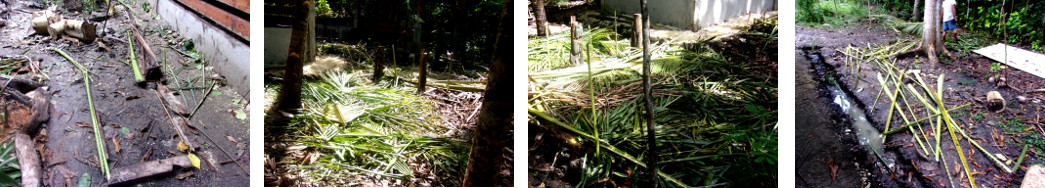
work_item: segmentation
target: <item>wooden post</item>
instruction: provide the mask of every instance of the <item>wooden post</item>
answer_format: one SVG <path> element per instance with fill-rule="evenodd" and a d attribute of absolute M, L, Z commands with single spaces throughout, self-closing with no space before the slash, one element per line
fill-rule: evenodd
<path fill-rule="evenodd" d="M 375 83 L 379 83 L 381 78 L 383 77 L 384 61 L 384 50 L 383 46 L 379 46 L 378 45 L 376 54 L 374 60 L 374 69 L 372 75 L 372 82 Z"/>
<path fill-rule="evenodd" d="M 634 34 L 632 37 L 631 46 L 637 48 L 642 48 L 642 27 L 642 14 L 634 14 L 633 30 L 633 34 Z"/>
<path fill-rule="evenodd" d="M 424 92 L 426 84 L 427 71 L 426 58 L 426 54 L 423 48 L 421 48 L 420 52 L 419 65 L 419 69 L 418 86 L 417 93 L 420 94 Z"/>
<path fill-rule="evenodd" d="M 571 16 L 570 18 L 571 30 L 571 53 L 570 60 L 571 64 L 577 64 L 581 63 L 581 55 L 583 48 L 581 39 L 582 33 L 580 24 L 576 20 L 576 16 Z"/>

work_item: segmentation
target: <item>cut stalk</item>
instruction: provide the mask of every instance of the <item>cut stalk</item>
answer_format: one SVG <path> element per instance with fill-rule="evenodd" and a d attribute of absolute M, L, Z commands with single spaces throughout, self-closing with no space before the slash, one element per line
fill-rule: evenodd
<path fill-rule="evenodd" d="M 969 179 L 970 184 L 973 188 L 977 187 L 975 183 L 975 179 L 970 170 L 959 141 L 955 134 L 954 128 L 955 130 L 956 128 L 952 121 L 950 121 L 950 116 L 948 115 L 948 111 L 945 107 L 942 99 L 943 79 L 945 75 L 941 74 L 938 80 L 938 83 L 940 95 L 936 99 L 942 113 L 944 121 L 947 125 L 947 127 L 953 142 L 956 150 L 962 163 L 964 171 Z"/>
<path fill-rule="evenodd" d="M 90 78 L 88 70 L 76 61 L 61 50 L 57 48 L 52 49 L 57 52 L 71 62 L 75 66 L 79 69 L 84 78 L 83 77 L 83 81 L 89 106 L 91 120 L 95 136 L 96 145 L 98 154 L 98 159 L 103 173 L 106 177 L 107 180 L 111 177 L 107 161 L 107 158 L 105 146 L 101 136 L 101 132 L 98 120 L 91 96 L 90 87 Z"/>
<path fill-rule="evenodd" d="M 130 60 L 135 79 L 138 83 L 144 81 L 144 78 L 140 70 L 141 70 L 137 63 L 134 51 L 133 43 L 130 30 L 128 30 L 126 35 L 128 36 L 128 48 L 130 55 Z"/>
<path fill-rule="evenodd" d="M 595 106 L 594 83 L 591 70 L 591 62 L 590 60 L 591 56 L 590 52 L 594 37 L 590 37 L 588 43 L 586 50 L 585 48 L 586 56 L 586 62 L 588 70 L 588 77 L 589 95 L 591 106 L 591 120 L 592 124 L 593 132 L 595 136 L 596 140 L 598 140 L 600 135 L 599 132 Z M 596 141 L 596 152 L 595 156 L 599 156 L 600 152 L 599 146 L 600 144 Z"/>
<path fill-rule="evenodd" d="M 1023 149 L 1017 161 L 1011 169 L 1016 170 L 1014 169 L 1018 169 L 1026 155 L 1027 150 L 1029 145 L 1024 145 Z"/>
<path fill-rule="evenodd" d="M 904 125 L 888 131 L 882 134 L 888 135 L 903 132 L 903 130 L 902 129 L 919 124 L 920 122 L 943 115 L 939 113 L 938 113 L 922 118 Z M 968 106 L 972 103 L 969 103 L 965 104 L 951 109 L 953 110 L 963 108 Z"/>

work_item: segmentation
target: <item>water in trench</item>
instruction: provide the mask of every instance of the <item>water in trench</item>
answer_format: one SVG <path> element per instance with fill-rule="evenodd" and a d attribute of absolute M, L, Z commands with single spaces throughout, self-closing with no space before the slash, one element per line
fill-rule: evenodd
<path fill-rule="evenodd" d="M 892 159 L 887 158 L 883 156 L 884 152 L 884 142 L 882 134 L 875 128 L 871 124 L 862 108 L 855 103 L 849 93 L 845 92 L 841 86 L 837 82 L 833 74 L 825 73 L 824 80 L 829 83 L 827 88 L 830 92 L 833 102 L 841 108 L 842 113 L 847 114 L 852 122 L 852 128 L 856 130 L 857 139 L 860 144 L 866 147 L 878 158 L 880 163 L 886 167 L 885 169 L 892 169 L 895 163 Z M 824 65 L 825 63 L 818 53 L 813 53 L 809 55 L 811 63 Z"/>

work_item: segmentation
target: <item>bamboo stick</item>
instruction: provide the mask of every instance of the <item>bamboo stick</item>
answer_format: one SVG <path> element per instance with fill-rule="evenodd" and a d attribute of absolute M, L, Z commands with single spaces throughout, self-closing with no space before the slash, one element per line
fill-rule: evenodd
<path fill-rule="evenodd" d="M 103 173 L 107 179 L 111 178 L 110 172 L 108 167 L 106 151 L 104 143 L 102 140 L 101 132 L 90 91 L 90 76 L 88 70 L 76 61 L 61 50 L 57 48 L 51 48 L 57 52 L 68 60 L 79 69 L 84 78 L 83 82 L 84 84 L 88 103 L 90 111 L 91 121 L 93 126 L 95 137 L 96 145 L 98 153 L 98 159 Z"/>

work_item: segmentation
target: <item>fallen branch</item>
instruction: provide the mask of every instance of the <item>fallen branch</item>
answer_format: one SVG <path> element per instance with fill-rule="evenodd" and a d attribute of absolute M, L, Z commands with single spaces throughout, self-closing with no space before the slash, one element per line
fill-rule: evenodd
<path fill-rule="evenodd" d="M 20 133 L 15 133 L 13 136 L 18 162 L 22 173 L 21 182 L 23 187 L 37 187 L 41 186 L 42 170 L 40 163 L 40 159 L 39 155 L 33 146 L 33 141 L 28 135 Z"/>
<path fill-rule="evenodd" d="M 101 132 L 96 112 L 93 103 L 91 96 L 90 87 L 90 77 L 88 69 L 84 67 L 76 61 L 61 50 L 57 48 L 51 48 L 55 51 L 64 57 L 80 70 L 83 77 L 83 81 L 87 97 L 90 113 L 91 120 L 95 136 L 96 145 L 98 154 L 98 159 L 103 173 L 107 179 L 111 178 L 111 177 L 107 161 L 106 151 L 104 143 L 102 140 Z"/>
<path fill-rule="evenodd" d="M 213 143 L 215 143 L 214 147 L 216 147 L 226 156 L 239 167 L 243 170 L 246 175 L 249 176 L 250 172 L 243 166 L 225 150 L 219 145 L 216 144 L 206 133 L 206 131 L 200 131 L 204 136 L 206 138 Z M 225 164 L 228 162 L 224 161 L 219 163 L 220 164 Z M 201 120 L 200 122 L 205 128 L 206 126 Z"/>

